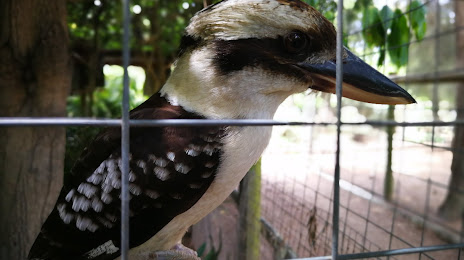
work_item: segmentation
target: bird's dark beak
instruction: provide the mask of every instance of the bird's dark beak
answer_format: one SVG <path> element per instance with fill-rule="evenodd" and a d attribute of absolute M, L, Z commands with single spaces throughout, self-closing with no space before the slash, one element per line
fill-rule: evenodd
<path fill-rule="evenodd" d="M 363 61 L 347 49 L 345 47 L 346 54 L 343 60 L 344 64 L 343 69 L 343 86 L 342 95 L 348 98 L 364 102 L 382 104 L 389 104 L 391 105 L 416 103 L 415 99 L 407 92 L 395 83 Z M 310 73 L 313 80 L 313 84 L 310 88 L 324 92 L 331 93 L 335 93 L 335 89 L 336 65 L 335 61 L 328 61 L 322 64 L 314 64 L 302 63 L 298 65 Z"/>

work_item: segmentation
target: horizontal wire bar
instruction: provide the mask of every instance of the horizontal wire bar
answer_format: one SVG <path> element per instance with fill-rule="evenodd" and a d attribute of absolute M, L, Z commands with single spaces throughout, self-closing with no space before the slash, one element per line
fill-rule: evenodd
<path fill-rule="evenodd" d="M 400 84 L 403 83 L 413 84 L 414 83 L 429 83 L 438 81 L 441 82 L 447 81 L 448 82 L 453 82 L 460 81 L 464 80 L 464 68 L 457 68 L 453 70 L 443 71 L 438 71 L 435 73 L 433 73 L 411 74 L 403 76 L 390 76 L 389 78 L 396 83 Z"/>
<path fill-rule="evenodd" d="M 217 119 L 174 119 L 152 120 L 137 120 L 131 119 L 129 122 L 132 127 L 165 127 L 169 126 L 180 127 L 194 127 L 217 126 L 336 126 L 337 122 L 299 122 L 271 120 L 253 119 L 225 119 L 221 120 Z M 121 126 L 122 119 L 104 119 L 82 118 L 26 118 L 0 117 L 0 127 L 3 126 Z M 342 125 L 352 126 L 367 125 L 383 127 L 383 126 L 418 127 L 428 127 L 464 125 L 464 120 L 451 121 L 447 122 L 439 121 L 407 122 L 386 121 L 376 120 L 368 120 L 364 122 L 341 122 Z"/>
<path fill-rule="evenodd" d="M 433 187 L 435 188 L 439 188 L 444 189 L 448 188 L 448 184 L 441 183 L 433 180 L 424 178 L 411 174 L 399 171 L 395 171 L 393 172 L 399 176 L 397 177 L 404 177 L 414 179 L 423 182 L 423 183 L 430 182 Z"/>
<path fill-rule="evenodd" d="M 442 245 L 430 246 L 410 248 L 399 249 L 379 251 L 375 252 L 370 252 L 350 254 L 340 255 L 338 260 L 351 259 L 360 259 L 378 257 L 389 256 L 400 255 L 420 253 L 438 251 L 457 249 L 464 249 L 464 244 L 448 244 L 446 245 Z"/>
<path fill-rule="evenodd" d="M 44 117 L 40 118 L 0 118 L 0 126 L 121 126 L 122 120 L 118 119 L 103 119 L 81 118 L 48 118 Z"/>
<path fill-rule="evenodd" d="M 464 125 L 464 120 L 448 121 L 449 122 L 440 121 L 436 121 L 408 122 L 399 122 L 384 120 L 386 121 L 376 120 L 367 120 L 364 122 L 342 122 L 343 125 L 347 125 L 354 126 L 361 125 L 382 126 L 391 126 L 412 127 L 416 127 L 425 126 L 423 127 L 433 126 L 437 127 L 438 126 L 449 126 Z"/>
<path fill-rule="evenodd" d="M 332 256 L 321 256 L 319 257 L 303 258 L 293 258 L 290 260 L 331 260 L 332 258 Z"/>
<path fill-rule="evenodd" d="M 464 153 L 464 149 L 462 148 L 446 146 L 437 145 L 433 144 L 434 145 L 422 142 L 414 141 L 405 139 L 404 142 L 415 144 L 426 147 L 436 149 L 440 149 L 445 151 L 449 151 L 455 153 Z"/>
<path fill-rule="evenodd" d="M 415 141 L 406 139 L 403 141 L 405 142 L 418 145 L 427 147 L 428 148 L 440 149 L 445 151 L 462 152 L 464 151 L 464 149 L 457 149 L 459 148 L 453 149 L 453 147 L 446 146 L 434 145 L 422 142 Z"/>
<path fill-rule="evenodd" d="M 129 121 L 131 126 L 138 127 L 159 127 L 176 126 L 180 127 L 193 126 L 191 127 L 200 126 L 258 126 L 291 125 L 297 126 L 300 125 L 319 125 L 323 126 L 336 125 L 336 123 L 324 122 L 319 123 L 313 122 L 295 122 L 271 120 L 249 119 L 227 119 L 223 120 L 197 119 L 173 119 L 151 120 L 135 120 L 133 119 Z M 119 119 L 96 119 L 78 118 L 74 119 L 70 118 L 0 118 L 0 126 L 120 126 L 122 121 Z"/>
<path fill-rule="evenodd" d="M 410 248 L 389 250 L 379 251 L 373 252 L 369 252 L 350 254 L 342 254 L 338 255 L 338 260 L 351 259 L 362 259 L 369 258 L 390 256 L 399 255 L 420 253 L 436 251 L 450 250 L 455 249 L 464 249 L 464 244 L 450 244 L 448 245 L 444 245 L 430 246 Z M 304 258 L 292 259 L 294 260 L 329 260 L 333 258 L 329 256 L 323 257 Z"/>

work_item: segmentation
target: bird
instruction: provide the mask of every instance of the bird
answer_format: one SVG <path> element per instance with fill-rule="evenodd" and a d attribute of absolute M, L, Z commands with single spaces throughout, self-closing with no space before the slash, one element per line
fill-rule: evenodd
<path fill-rule="evenodd" d="M 174 68 L 162 89 L 130 112 L 130 119 L 160 120 L 164 119 L 272 119 L 278 107 L 288 96 L 305 91 L 335 93 L 336 61 L 336 31 L 332 23 L 314 8 L 299 0 L 223 0 L 200 11 L 192 17 L 182 37 Z M 129 164 L 130 218 L 129 255 L 135 258 L 148 252 L 166 252 L 183 247 L 179 243 L 188 228 L 199 221 L 223 202 L 238 185 L 249 169 L 259 158 L 270 140 L 272 127 L 232 126 L 131 127 Z M 43 225 L 29 253 L 28 259 L 44 260 L 67 259 L 114 259 L 120 256 L 121 133 L 118 127 L 110 127 L 101 131 L 84 150 L 65 180 L 55 206 Z M 393 105 L 415 103 L 414 97 L 352 53 L 348 48 L 343 48 L 343 96 L 358 101 Z"/>

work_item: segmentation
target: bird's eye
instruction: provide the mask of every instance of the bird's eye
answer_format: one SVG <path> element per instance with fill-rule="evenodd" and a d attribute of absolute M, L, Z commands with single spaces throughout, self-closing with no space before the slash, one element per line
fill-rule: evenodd
<path fill-rule="evenodd" d="M 285 36 L 284 40 L 284 44 L 287 51 L 291 53 L 297 53 L 303 50 L 307 47 L 308 43 L 308 39 L 304 33 L 297 31 L 293 32 L 292 32 Z"/>

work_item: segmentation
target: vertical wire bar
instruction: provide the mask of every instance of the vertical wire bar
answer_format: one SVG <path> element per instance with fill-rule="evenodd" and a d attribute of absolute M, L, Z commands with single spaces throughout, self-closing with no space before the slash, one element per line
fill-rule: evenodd
<path fill-rule="evenodd" d="M 306 229 L 304 232 L 303 228 L 301 231 L 300 229 L 300 238 L 298 242 L 297 253 L 298 254 L 300 254 L 300 247 L 305 254 L 308 253 L 308 255 L 313 255 L 309 252 L 306 252 L 305 248 L 302 242 L 303 241 L 304 233 L 305 232 L 307 232 L 308 233 L 308 237 L 310 236 L 309 232 Z M 303 184 L 303 188 L 302 205 L 305 205 L 307 190 L 310 188 L 306 185 L 308 182 L 308 172 L 305 172 L 305 178 Z M 306 214 L 304 209 L 302 209 L 299 218 L 301 219 L 305 219 Z M 314 217 L 316 218 L 317 221 L 317 211 Z M 317 237 L 315 237 L 315 240 L 317 240 Z"/>
<path fill-rule="evenodd" d="M 332 205 L 327 211 L 327 218 L 326 222 L 329 222 L 329 218 L 330 219 L 332 220 L 331 225 L 332 223 L 332 233 L 331 235 L 327 234 L 326 239 L 326 244 L 329 245 L 332 238 L 332 243 L 333 241 L 333 231 L 334 227 L 333 218 L 333 211 L 334 207 Z M 330 192 L 329 202 L 333 205 L 334 203 L 334 190 L 335 184 L 333 184 L 332 189 Z M 331 219 L 330 217 L 332 213 L 332 217 Z M 337 222 L 337 228 L 339 224 Z M 332 251 L 333 246 L 333 244 L 331 248 Z M 335 183 L 335 178 L 334 181 Z M 330 252 L 331 255 L 331 251 Z M 334 170 L 335 172 L 335 169 Z"/>
<path fill-rule="evenodd" d="M 337 43 L 336 66 L 336 84 L 337 106 L 337 142 L 336 161 L 334 177 L 334 190 L 333 213 L 333 223 L 332 246 L 332 259 L 338 259 L 339 219 L 340 195 L 340 188 L 339 184 L 340 178 L 340 148 L 341 126 L 341 107 L 342 93 L 343 71 L 343 55 L 344 51 L 343 42 L 343 0 L 338 0 L 337 13 Z"/>
<path fill-rule="evenodd" d="M 347 249 L 349 246 L 349 239 L 352 237 L 348 235 L 346 230 L 348 223 L 349 213 L 349 209 L 350 209 L 353 192 L 352 191 L 348 191 L 348 200 L 345 212 L 343 230 L 341 234 L 342 234 L 341 248 L 341 252 L 344 252 L 345 246 L 345 236 L 346 238 Z M 351 171 L 352 172 L 351 176 L 350 183 L 354 184 L 354 174 L 355 170 L 353 169 L 354 167 L 353 165 Z M 354 245 L 355 247 L 356 243 L 356 239 L 353 240 L 355 240 Z M 353 247 L 353 252 L 355 252 L 354 249 Z M 348 252 L 348 250 L 345 251 Z"/>
<path fill-rule="evenodd" d="M 462 215 L 461 218 L 461 228 L 460 239 L 460 243 L 464 243 L 464 215 Z"/>
<path fill-rule="evenodd" d="M 425 238 L 426 226 L 428 219 L 430 203 L 430 198 L 432 182 L 431 178 L 429 177 L 427 181 L 426 195 L 426 199 L 425 204 L 424 213 L 423 217 L 424 221 L 422 227 L 421 234 L 421 238 L 420 247 L 423 247 L 424 245 Z M 421 252 L 419 255 L 419 260 L 421 260 L 423 255 Z M 427 254 L 424 255 L 427 256 Z"/>
<path fill-rule="evenodd" d="M 393 205 L 394 205 L 393 213 L 392 222 L 390 233 L 389 243 L 388 250 L 392 250 L 393 238 L 397 236 L 394 235 L 395 229 L 395 225 L 398 213 L 398 209 L 399 205 L 398 200 L 396 200 Z M 395 189 L 396 197 L 396 198 L 400 198 L 401 184 L 400 180 L 398 180 L 402 177 L 400 176 L 399 175 L 395 184 L 395 187 L 398 187 Z M 387 256 L 387 260 L 390 259 L 391 259 L 390 256 Z"/>
<path fill-rule="evenodd" d="M 366 252 L 366 246 L 365 248 L 368 233 L 369 221 L 370 220 L 371 208 L 373 197 L 372 197 L 369 199 L 368 206 L 366 220 L 365 219 L 366 223 L 365 225 L 364 232 L 362 246 L 362 252 Z M 375 187 L 377 176 L 377 174 L 374 170 L 374 177 L 372 181 L 371 190 L 372 191 L 375 191 Z M 372 192 L 374 194 L 375 196 L 374 192 Z"/>
<path fill-rule="evenodd" d="M 439 118 L 434 117 L 438 114 L 439 109 L 438 88 L 439 81 L 438 79 L 440 59 L 440 39 L 439 34 L 440 36 L 441 16 L 441 8 L 440 1 L 436 0 L 436 12 L 435 14 L 437 22 L 436 21 L 435 36 L 435 51 L 434 49 L 435 54 L 434 61 L 435 61 L 434 68 L 434 78 L 432 98 L 432 106 L 433 120 L 438 122 Z M 435 147 L 435 143 L 436 127 L 432 125 L 431 147 L 433 153 Z"/>
<path fill-rule="evenodd" d="M 122 165 L 121 182 L 122 182 L 121 195 L 121 260 L 128 260 L 129 242 L 129 188 L 128 190 L 129 182 L 129 140 L 130 136 L 129 117 L 129 80 L 128 69 L 130 57 L 129 42 L 130 34 L 129 30 L 130 22 L 130 13 L 129 0 L 122 0 L 123 8 L 123 66 L 124 70 L 123 85 L 122 118 L 121 127 L 121 155 Z"/>

